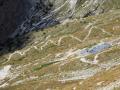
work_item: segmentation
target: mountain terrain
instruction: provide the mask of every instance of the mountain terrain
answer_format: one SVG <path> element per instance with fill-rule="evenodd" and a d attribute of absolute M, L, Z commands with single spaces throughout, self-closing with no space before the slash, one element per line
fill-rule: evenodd
<path fill-rule="evenodd" d="M 4 34 L 4 36 L 7 35 L 5 42 L 1 47 L 0 64 L 0 90 L 120 90 L 120 0 L 29 0 L 29 1 L 24 4 L 28 6 L 28 2 L 30 6 L 28 9 L 25 7 L 27 11 L 21 13 L 30 13 L 20 17 L 26 19 L 21 19 L 21 21 L 15 29 L 8 34 Z M 9 27 L 13 28 L 12 26 Z"/>

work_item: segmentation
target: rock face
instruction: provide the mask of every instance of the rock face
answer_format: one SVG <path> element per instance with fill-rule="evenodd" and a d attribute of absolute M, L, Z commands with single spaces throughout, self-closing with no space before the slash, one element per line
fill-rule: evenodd
<path fill-rule="evenodd" d="M 21 23 L 25 18 L 27 14 L 28 9 L 30 9 L 31 5 L 29 1 L 27 0 L 0 0 L 0 43 L 1 43 L 5 42 L 9 35 L 14 32 L 18 25 L 21 24 Z"/>
<path fill-rule="evenodd" d="M 116 0 L 89 0 L 91 1 L 87 0 L 1 0 L 0 3 L 0 43 L 4 43 L 11 34 L 12 38 L 13 38 L 17 35 L 22 35 L 27 32 L 37 29 L 48 27 L 49 25 L 53 25 L 67 18 L 72 18 L 70 17 L 77 18 L 84 18 L 93 15 L 98 15 L 102 13 L 106 12 L 112 9 L 120 8 L 119 6 L 120 2 Z M 25 20 L 32 5 L 34 5 L 34 7 L 32 11 L 31 9 L 31 14 L 29 14 L 30 18 L 26 20 L 26 21 Z M 19 26 L 17 25 L 21 25 L 21 27 L 19 30 L 17 30 L 15 29 Z M 22 25 L 20 24 L 24 21 L 25 21 L 23 24 Z"/>

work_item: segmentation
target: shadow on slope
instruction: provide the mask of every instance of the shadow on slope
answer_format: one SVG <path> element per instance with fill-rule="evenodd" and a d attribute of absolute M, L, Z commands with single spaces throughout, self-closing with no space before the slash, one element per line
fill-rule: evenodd
<path fill-rule="evenodd" d="M 29 0 L 25 2 L 24 0 L 20 2 L 16 2 L 12 3 L 11 0 L 7 0 L 7 1 L 0 2 L 1 8 L 0 6 L 0 11 L 3 14 L 0 14 L 1 18 L 0 24 L 0 55 L 3 55 L 7 53 L 12 52 L 19 49 L 23 48 L 30 40 L 30 36 L 31 37 L 29 33 L 30 32 L 34 30 L 41 30 L 48 27 L 58 23 L 53 17 L 49 17 L 45 19 L 42 18 L 47 17 L 49 14 L 51 10 L 53 5 L 50 3 L 49 2 L 40 0 L 41 1 L 37 2 L 35 0 L 35 3 L 32 8 L 31 8 L 27 6 L 30 1 Z M 12 6 L 15 6 L 11 9 L 6 9 Z M 22 9 L 29 8 L 26 10 L 28 10 L 27 12 Z M 12 15 L 17 13 L 17 15 L 15 18 L 14 15 Z M 20 5 L 16 8 L 18 4 L 22 4 L 20 7 Z M 2 12 L 3 11 L 6 6 L 5 12 Z M 9 14 L 4 16 L 4 14 L 8 14 L 6 12 Z M 5 26 L 6 27 L 1 26 L 1 24 Z M 15 8 L 17 9 L 13 10 L 13 8 Z M 25 15 L 23 14 L 24 12 L 25 14 Z M 2 27 L 3 30 L 1 30 Z M 20 15 L 19 13 L 20 11 Z M 12 12 L 13 14 L 11 14 Z M 47 3 L 49 4 L 46 4 Z M 15 5 L 12 5 L 13 4 Z M 26 14 L 27 13 L 29 14 Z M 3 16 L 5 17 L 2 17 Z M 18 23 L 20 24 L 17 24 Z"/>

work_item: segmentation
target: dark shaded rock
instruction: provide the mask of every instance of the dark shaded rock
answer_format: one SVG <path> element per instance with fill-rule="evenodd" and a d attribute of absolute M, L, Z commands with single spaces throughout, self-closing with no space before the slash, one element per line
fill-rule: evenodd
<path fill-rule="evenodd" d="M 31 5 L 29 1 L 27 0 L 0 0 L 0 43 L 4 43 L 11 34 L 16 30 L 17 26 L 21 24 L 23 20 L 25 20 L 26 17 L 28 13 L 29 8 L 30 10 Z"/>

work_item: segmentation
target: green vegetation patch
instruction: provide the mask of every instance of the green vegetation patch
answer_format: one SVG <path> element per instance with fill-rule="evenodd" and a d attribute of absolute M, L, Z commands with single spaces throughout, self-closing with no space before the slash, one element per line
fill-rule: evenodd
<path fill-rule="evenodd" d="M 37 66 L 39 67 L 35 67 L 34 66 L 33 71 L 37 71 L 41 69 L 49 66 L 58 62 L 60 61 L 53 61 L 55 62 L 50 62 Z"/>

